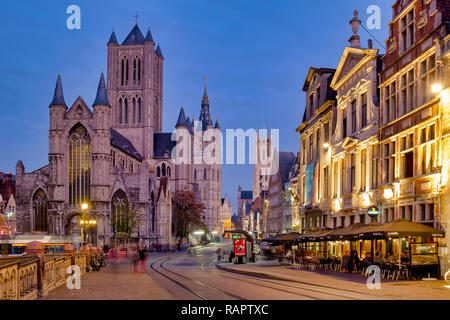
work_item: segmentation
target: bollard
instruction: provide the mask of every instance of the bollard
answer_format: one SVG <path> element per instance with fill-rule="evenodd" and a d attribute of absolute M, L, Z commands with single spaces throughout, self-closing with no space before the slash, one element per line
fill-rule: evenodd
<path fill-rule="evenodd" d="M 43 281 L 45 278 L 45 270 L 44 251 L 44 247 L 42 243 L 38 241 L 33 241 L 27 244 L 25 257 L 26 256 L 30 256 L 29 257 L 33 256 L 39 258 L 38 262 L 37 263 L 37 278 L 38 296 L 41 297 L 43 296 Z"/>

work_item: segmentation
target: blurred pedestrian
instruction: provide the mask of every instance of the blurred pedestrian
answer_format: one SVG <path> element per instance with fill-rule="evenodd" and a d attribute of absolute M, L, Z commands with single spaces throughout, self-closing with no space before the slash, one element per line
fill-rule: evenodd
<path fill-rule="evenodd" d="M 217 255 L 217 261 L 220 262 L 222 260 L 223 252 L 221 248 L 220 248 L 216 251 Z"/>
<path fill-rule="evenodd" d="M 145 244 L 144 246 L 140 248 L 139 252 L 139 256 L 141 269 L 142 272 L 146 272 L 146 262 L 147 250 Z"/>
<path fill-rule="evenodd" d="M 229 258 L 229 262 L 232 263 L 234 258 L 235 258 L 235 254 L 233 250 L 230 252 Z"/>
<path fill-rule="evenodd" d="M 131 255 L 131 260 L 133 267 L 133 271 L 134 273 L 138 272 L 139 262 L 140 258 L 139 249 L 137 245 L 136 245 L 134 250 Z"/>

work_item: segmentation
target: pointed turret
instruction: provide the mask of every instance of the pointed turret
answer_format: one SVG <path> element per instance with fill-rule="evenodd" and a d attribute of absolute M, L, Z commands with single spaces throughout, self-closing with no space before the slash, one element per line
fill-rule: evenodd
<path fill-rule="evenodd" d="M 181 107 L 177 123 L 175 127 L 177 128 L 180 127 L 187 127 L 189 126 L 187 121 L 186 118 L 185 114 L 184 109 L 185 108 Z"/>
<path fill-rule="evenodd" d="M 215 126 L 214 128 L 216 129 L 220 129 L 220 127 L 218 119 L 216 119 Z"/>
<path fill-rule="evenodd" d="M 145 39 L 142 33 L 137 24 L 136 24 L 124 41 L 122 44 L 123 45 L 128 45 L 143 44 L 145 41 Z"/>
<path fill-rule="evenodd" d="M 113 30 L 109 40 L 108 43 L 109 44 L 118 44 L 118 43 L 114 30 Z"/>
<path fill-rule="evenodd" d="M 99 84 L 96 97 L 94 102 L 93 105 L 103 105 L 110 106 L 108 98 L 107 93 L 103 72 L 102 71 Z"/>
<path fill-rule="evenodd" d="M 59 74 L 58 76 L 53 99 L 50 105 L 51 106 L 63 106 L 67 107 L 66 103 L 65 102 L 63 92 L 61 78 Z"/>
<path fill-rule="evenodd" d="M 158 57 L 163 57 L 161 50 L 159 43 L 155 51 L 155 53 L 156 53 Z"/>
<path fill-rule="evenodd" d="M 154 43 L 154 41 L 149 27 L 145 40 L 145 42 L 149 42 Z"/>

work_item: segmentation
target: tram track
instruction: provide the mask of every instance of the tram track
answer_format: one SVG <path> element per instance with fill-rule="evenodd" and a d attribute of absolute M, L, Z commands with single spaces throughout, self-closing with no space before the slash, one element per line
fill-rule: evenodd
<path fill-rule="evenodd" d="M 335 297 L 339 297 L 352 300 L 366 300 L 367 298 L 356 297 L 353 295 L 362 295 L 372 297 L 372 296 L 366 293 L 358 291 L 316 284 L 301 281 L 281 280 L 271 280 L 256 276 L 240 274 L 235 276 L 230 275 L 234 272 L 218 269 L 212 261 L 210 261 L 210 266 L 214 273 L 218 275 L 256 285 L 262 285 L 257 283 L 260 282 L 273 285 L 286 287 L 298 290 L 305 290 L 309 292 L 312 292 L 323 295 L 332 296 L 325 299 L 335 299 Z M 304 294 L 295 293 L 288 290 L 272 287 L 274 286 L 264 285 L 265 286 L 272 289 L 299 295 L 304 295 Z M 346 295 L 341 293 L 332 293 L 320 290 L 321 289 L 348 293 L 350 295 Z M 323 299 L 307 295 L 305 295 L 311 298 L 324 300 Z M 203 267 L 204 262 L 201 267 L 203 271 L 205 271 Z"/>
<path fill-rule="evenodd" d="M 167 279 L 181 287 L 187 291 L 203 300 L 209 300 L 205 294 L 200 293 L 184 283 L 183 283 L 178 279 L 174 278 L 179 277 L 183 279 L 194 283 L 195 284 L 216 292 L 219 292 L 235 299 L 240 300 L 246 300 L 246 298 L 240 296 L 219 288 L 194 279 L 175 271 L 169 269 L 164 264 L 171 260 L 171 257 L 165 257 L 155 261 L 150 265 L 151 269 Z M 157 269 L 157 264 L 159 263 L 160 270 Z M 168 274 L 176 276 L 174 277 L 170 276 Z"/>

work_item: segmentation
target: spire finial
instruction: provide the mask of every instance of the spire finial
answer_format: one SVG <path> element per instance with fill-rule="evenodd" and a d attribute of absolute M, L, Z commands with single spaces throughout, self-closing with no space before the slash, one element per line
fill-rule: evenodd
<path fill-rule="evenodd" d="M 139 16 L 137 11 L 136 10 L 136 15 L 134 16 L 136 19 L 136 26 L 138 23 L 138 18 Z"/>
<path fill-rule="evenodd" d="M 207 82 L 208 78 L 206 76 L 202 79 L 205 81 L 204 88 L 204 95 L 206 98 L 207 94 Z"/>

